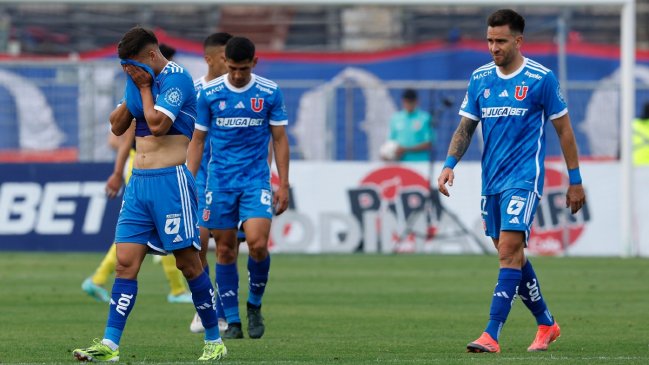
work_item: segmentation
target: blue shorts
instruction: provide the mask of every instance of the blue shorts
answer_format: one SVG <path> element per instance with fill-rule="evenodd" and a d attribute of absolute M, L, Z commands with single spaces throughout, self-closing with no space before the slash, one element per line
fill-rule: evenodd
<path fill-rule="evenodd" d="M 196 192 L 193 177 L 185 165 L 156 169 L 133 169 L 133 174 L 125 190 L 122 206 L 116 228 L 115 243 L 136 243 L 148 245 L 153 253 L 165 254 L 171 251 L 193 246 L 200 250 L 196 211 L 197 207 Z"/>
<path fill-rule="evenodd" d="M 527 242 L 535 213 L 539 200 L 538 196 L 534 192 L 522 189 L 510 189 L 498 194 L 492 195 L 482 196 L 481 203 L 481 209 L 484 229 L 486 235 L 496 239 L 499 238 L 501 231 L 521 231 L 525 232 L 525 241 Z"/>
<path fill-rule="evenodd" d="M 251 218 L 263 218 L 272 219 L 273 212 L 272 207 L 272 194 L 270 190 L 259 188 L 253 188 L 253 189 L 237 191 L 214 191 L 206 190 L 205 194 L 207 207 L 203 210 L 202 219 L 202 226 L 212 229 L 237 229 L 240 221 L 242 223 Z"/>

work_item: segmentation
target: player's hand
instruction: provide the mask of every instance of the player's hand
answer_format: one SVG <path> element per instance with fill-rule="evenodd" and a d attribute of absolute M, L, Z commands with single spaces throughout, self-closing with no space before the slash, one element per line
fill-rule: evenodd
<path fill-rule="evenodd" d="M 570 185 L 567 191 L 566 196 L 566 208 L 570 208 L 572 214 L 576 213 L 582 208 L 586 201 L 585 194 L 582 184 L 577 185 Z"/>
<path fill-rule="evenodd" d="M 113 198 L 117 196 L 117 194 L 121 188 L 122 186 L 122 178 L 121 174 L 115 173 L 114 173 L 108 178 L 105 189 L 106 193 L 106 194 L 109 198 Z"/>
<path fill-rule="evenodd" d="M 132 65 L 127 64 L 123 66 L 124 71 L 129 75 L 135 84 L 139 89 L 150 88 L 152 84 L 152 78 L 150 74 L 146 71 L 140 67 Z"/>
<path fill-rule="evenodd" d="M 450 186 L 453 186 L 454 177 L 454 173 L 452 169 L 448 167 L 447 167 L 443 169 L 438 178 L 438 188 L 440 192 L 444 195 L 448 197 L 450 196 L 449 192 L 446 186 L 447 183 L 449 187 Z"/>
<path fill-rule="evenodd" d="M 406 150 L 403 146 L 399 145 L 396 149 L 395 153 L 395 157 L 394 159 L 395 161 L 399 161 L 402 157 L 406 151 Z"/>
<path fill-rule="evenodd" d="M 279 215 L 288 209 L 289 199 L 289 186 L 280 187 L 274 192 L 273 197 L 273 205 L 275 208 L 275 215 Z"/>

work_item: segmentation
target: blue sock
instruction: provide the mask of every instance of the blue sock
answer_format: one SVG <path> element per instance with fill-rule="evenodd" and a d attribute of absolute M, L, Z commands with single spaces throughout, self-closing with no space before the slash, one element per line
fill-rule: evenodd
<path fill-rule="evenodd" d="M 261 306 L 262 296 L 263 296 L 269 275 L 270 261 L 270 254 L 265 259 L 259 262 L 255 261 L 252 257 L 248 257 L 249 287 L 248 302 L 258 307 Z"/>
<path fill-rule="evenodd" d="M 104 338 L 110 340 L 118 346 L 127 320 L 127 319 L 135 303 L 138 289 L 137 284 L 137 280 L 116 278 L 112 288 L 111 298 L 108 317 L 104 335 Z"/>
<path fill-rule="evenodd" d="M 498 337 L 511 309 L 522 275 L 521 270 L 506 268 L 501 268 L 499 272 L 498 281 L 493 294 L 490 312 L 490 319 L 485 330 L 496 341 L 498 341 Z"/>
<path fill-rule="evenodd" d="M 210 341 L 218 340 L 220 337 L 218 329 L 218 325 L 215 308 L 215 301 L 216 299 L 215 292 L 208 275 L 204 272 L 199 276 L 192 280 L 188 280 L 188 284 L 189 288 L 192 293 L 192 298 L 197 312 L 202 322 L 205 329 L 205 340 Z"/>
<path fill-rule="evenodd" d="M 522 279 L 519 285 L 518 294 L 523 302 L 535 317 L 538 325 L 550 325 L 554 324 L 554 319 L 547 307 L 541 293 L 541 289 L 536 275 L 530 261 L 528 259 L 526 263 L 522 268 Z"/>
<path fill-rule="evenodd" d="M 216 280 L 221 301 L 226 319 L 228 323 L 241 323 L 238 305 L 238 290 L 239 278 L 236 263 L 230 264 L 220 264 L 216 263 Z"/>
<path fill-rule="evenodd" d="M 216 295 L 216 310 L 217 318 L 225 318 L 225 315 L 223 310 L 223 306 L 221 302 L 220 297 L 219 295 Z M 209 276 L 210 268 L 209 270 L 209 265 L 206 265 L 204 268 L 205 273 Z M 218 286 L 215 279 L 214 284 L 215 290 L 216 288 L 216 293 L 218 293 Z"/>

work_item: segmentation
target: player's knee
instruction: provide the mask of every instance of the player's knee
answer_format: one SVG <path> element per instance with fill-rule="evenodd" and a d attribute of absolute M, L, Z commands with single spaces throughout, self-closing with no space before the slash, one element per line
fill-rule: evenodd
<path fill-rule="evenodd" d="M 235 262 L 237 258 L 237 252 L 236 248 L 234 248 L 228 245 L 218 245 L 217 250 L 216 249 L 217 253 L 218 262 L 221 263 L 227 264 Z"/>
<path fill-rule="evenodd" d="M 501 267 L 522 267 L 522 261 L 524 260 L 524 256 L 523 252 L 522 245 L 514 244 L 504 244 L 504 242 L 500 242 L 498 249 L 498 254 Z"/>
<path fill-rule="evenodd" d="M 249 255 L 258 262 L 264 259 L 268 256 L 268 251 L 267 240 L 248 240 L 249 250 Z"/>

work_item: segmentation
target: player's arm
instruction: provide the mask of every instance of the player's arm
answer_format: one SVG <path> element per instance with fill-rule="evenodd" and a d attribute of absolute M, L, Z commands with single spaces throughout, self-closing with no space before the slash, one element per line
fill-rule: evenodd
<path fill-rule="evenodd" d="M 448 183 L 449 187 L 453 185 L 454 177 L 453 169 L 455 165 L 461 159 L 468 149 L 473 135 L 478 124 L 478 121 L 463 116 L 457 128 L 452 137 L 447 154 L 447 158 L 442 171 L 438 179 L 438 187 L 440 192 L 446 196 L 450 196 L 446 184 Z"/>
<path fill-rule="evenodd" d="M 572 214 L 580 210 L 585 203 L 585 193 L 582 184 L 579 167 L 577 144 L 568 114 L 566 114 L 558 118 L 551 120 L 557 133 L 568 171 L 569 175 L 570 183 L 566 196 L 566 207 L 570 207 Z"/>
<path fill-rule="evenodd" d="M 152 82 L 152 76 L 146 71 L 139 67 L 131 65 L 125 65 L 124 68 L 137 86 L 140 92 L 142 100 L 145 120 L 153 136 L 162 136 L 166 134 L 173 123 L 173 120 L 166 114 L 156 109 L 151 88 Z"/>
<path fill-rule="evenodd" d="M 106 193 L 109 198 L 113 198 L 116 196 L 122 185 L 124 178 L 123 174 L 125 165 L 134 142 L 135 136 L 135 124 L 133 121 L 131 125 L 123 135 L 118 148 L 113 171 L 106 184 Z"/>
<path fill-rule="evenodd" d="M 125 133 L 128 128 L 130 127 L 133 117 L 132 115 L 126 106 L 126 102 L 122 102 L 110 113 L 109 119 L 111 126 L 111 130 L 114 135 L 119 136 Z"/>
<path fill-rule="evenodd" d="M 200 166 L 205 144 L 205 138 L 208 132 L 196 128 L 193 133 L 192 139 L 189 144 L 188 149 L 188 155 L 187 166 L 191 173 L 192 173 L 195 178 Z"/>
<path fill-rule="evenodd" d="M 275 207 L 275 214 L 279 215 L 285 211 L 288 207 L 289 199 L 289 157 L 290 155 L 288 137 L 287 137 L 285 125 L 270 125 L 271 130 L 274 156 L 277 170 L 279 177 L 279 186 L 273 197 L 273 203 Z"/>

